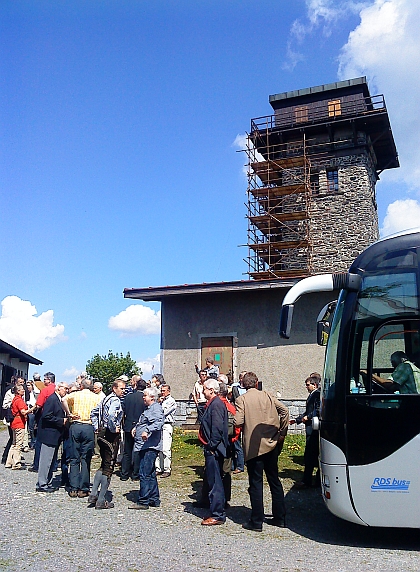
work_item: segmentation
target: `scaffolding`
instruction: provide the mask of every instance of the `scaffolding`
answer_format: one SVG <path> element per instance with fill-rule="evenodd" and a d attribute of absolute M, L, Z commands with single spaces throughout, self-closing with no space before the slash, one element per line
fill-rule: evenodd
<path fill-rule="evenodd" d="M 362 152 L 367 153 L 378 176 L 382 170 L 399 166 L 398 158 L 383 95 L 363 97 L 362 93 L 349 94 L 344 90 L 331 97 L 320 92 L 320 101 L 304 102 L 298 97 L 292 97 L 289 105 L 276 109 L 274 115 L 252 119 L 246 145 L 248 180 L 248 193 L 247 214 L 248 226 L 247 237 L 248 255 L 246 259 L 249 277 L 258 280 L 281 278 L 300 278 L 313 274 L 313 252 L 316 230 L 311 230 L 319 197 L 338 192 L 338 171 L 335 167 L 335 158 Z M 320 181 L 321 170 L 323 179 L 321 190 Z"/>
<path fill-rule="evenodd" d="M 304 277 L 311 274 L 312 245 L 310 235 L 311 165 L 307 151 L 307 143 L 305 134 L 298 140 L 286 143 L 273 143 L 270 128 L 262 129 L 251 124 L 251 133 L 247 138 L 246 152 L 248 159 L 247 217 L 248 221 L 247 243 L 248 249 L 248 273 L 251 278 L 258 280 L 277 278 Z"/>

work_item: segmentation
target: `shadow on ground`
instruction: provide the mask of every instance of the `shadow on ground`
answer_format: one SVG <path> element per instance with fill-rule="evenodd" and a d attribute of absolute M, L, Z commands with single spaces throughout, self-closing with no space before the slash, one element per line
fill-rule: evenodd
<path fill-rule="evenodd" d="M 287 512 L 287 524 L 289 529 L 300 535 L 320 543 L 345 546 L 413 550 L 420 550 L 420 531 L 416 529 L 406 529 L 367 527 L 345 521 L 336 517 L 329 512 L 322 499 L 320 488 L 304 489 L 297 489 L 293 486 L 287 493 L 285 497 Z"/>
<path fill-rule="evenodd" d="M 336 517 L 328 511 L 322 499 L 320 488 L 298 489 L 292 485 L 285 495 L 285 499 L 287 514 L 287 528 L 298 535 L 322 544 L 366 548 L 381 548 L 391 550 L 401 550 L 418 551 L 420 547 L 420 530 L 414 529 L 406 529 L 367 527 L 348 522 Z M 199 518 L 209 517 L 209 510 L 205 508 L 198 508 L 194 503 L 201 498 L 202 475 L 203 467 L 193 467 L 198 479 L 191 482 L 193 492 L 189 495 L 191 500 L 182 502 L 185 511 Z M 226 512 L 228 519 L 239 525 L 248 521 L 250 517 L 250 509 L 236 501 L 234 495 Z M 287 469 L 279 475 L 285 484 L 300 480 L 302 473 Z M 264 494 L 269 496 L 268 487 L 265 487 Z M 244 487 L 247 487 L 247 479 L 244 474 Z M 270 517 L 271 513 L 265 516 Z"/>

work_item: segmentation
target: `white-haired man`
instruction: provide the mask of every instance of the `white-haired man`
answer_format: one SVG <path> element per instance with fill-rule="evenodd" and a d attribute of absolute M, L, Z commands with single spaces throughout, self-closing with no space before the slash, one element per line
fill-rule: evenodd
<path fill-rule="evenodd" d="M 138 422 L 132 431 L 135 440 L 134 447 L 134 452 L 138 452 L 139 458 L 139 465 L 140 487 L 138 501 L 128 508 L 132 509 L 143 510 L 160 506 L 160 498 L 155 466 L 157 455 L 162 449 L 162 429 L 164 421 L 164 413 L 161 405 L 158 401 L 158 389 L 154 387 L 144 389 L 143 398 L 146 408 L 141 415 Z"/>
<path fill-rule="evenodd" d="M 225 496 L 223 484 L 223 464 L 226 456 L 228 445 L 228 413 L 225 405 L 219 397 L 220 384 L 217 380 L 209 379 L 204 382 L 203 389 L 207 402 L 201 421 L 199 437 L 204 446 L 205 469 L 209 492 L 209 500 L 211 516 L 202 520 L 201 524 L 205 526 L 219 525 L 224 523 L 226 519 L 225 506 Z"/>
<path fill-rule="evenodd" d="M 95 394 L 99 396 L 99 401 L 101 401 L 106 395 L 103 391 L 103 384 L 100 382 L 97 381 L 93 383 L 93 391 Z"/>
<path fill-rule="evenodd" d="M 171 476 L 171 460 L 172 456 L 171 452 L 173 432 L 175 421 L 175 413 L 177 408 L 177 404 L 175 400 L 171 395 L 171 387 L 167 384 L 160 385 L 160 394 L 161 396 L 159 400 L 162 406 L 164 413 L 163 436 L 163 444 L 162 455 L 159 453 L 156 464 L 157 471 L 162 479 Z"/>

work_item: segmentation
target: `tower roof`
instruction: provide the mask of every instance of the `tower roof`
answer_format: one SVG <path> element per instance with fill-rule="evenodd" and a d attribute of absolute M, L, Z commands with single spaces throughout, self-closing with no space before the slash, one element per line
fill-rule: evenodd
<path fill-rule="evenodd" d="M 367 81 L 365 76 L 361 77 L 322 85 L 275 94 L 269 96 L 269 101 L 273 108 L 275 109 L 281 106 L 281 102 L 285 102 L 288 107 L 295 102 L 289 101 L 292 99 L 301 98 L 307 101 L 315 101 L 319 99 L 324 99 L 323 94 L 327 95 L 327 97 L 333 97 L 335 92 L 363 93 L 363 97 L 370 97 Z M 287 104 L 284 100 L 288 100 Z"/>

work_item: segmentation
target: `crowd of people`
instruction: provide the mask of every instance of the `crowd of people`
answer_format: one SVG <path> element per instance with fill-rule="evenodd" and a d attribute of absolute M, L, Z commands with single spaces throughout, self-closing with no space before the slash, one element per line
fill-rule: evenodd
<path fill-rule="evenodd" d="M 54 373 L 46 372 L 42 383 L 39 374 L 34 374 L 32 382 L 20 378 L 14 379 L 3 400 L 3 416 L 9 430 L 9 438 L 1 461 L 12 470 L 28 470 L 37 474 L 36 492 L 53 493 L 60 487 L 54 486 L 53 477 L 58 465 L 57 457 L 61 446 L 61 486 L 65 488 L 70 498 L 87 498 L 88 503 L 98 509 L 112 509 L 114 505 L 108 491 L 117 463 L 121 466 L 118 476 L 123 481 L 139 481 L 138 498 L 128 509 L 141 510 L 161 506 L 158 478 L 171 477 L 172 440 L 177 404 L 162 374 L 155 374 L 149 383 L 137 375 L 116 378 L 107 396 L 103 391 L 102 384 L 89 378 L 85 372 L 72 384 L 56 383 Z M 232 383 L 208 357 L 205 368 L 196 370 L 199 377 L 192 394 L 197 407 L 199 430 L 198 437 L 203 449 L 205 467 L 201 497 L 195 504 L 208 509 L 209 515 L 200 522 L 204 526 L 220 525 L 226 521 L 226 510 L 230 507 L 232 476 L 247 468 L 251 509 L 251 519 L 242 525 L 247 530 L 262 531 L 263 523 L 284 527 L 286 514 L 283 489 L 278 474 L 278 458 L 290 423 L 304 423 L 307 427 L 307 440 L 303 486 L 311 486 L 313 469 L 317 463 L 316 439 L 309 427 L 319 408 L 319 374 L 314 373 L 305 381 L 309 394 L 305 415 L 290 421 L 287 407 L 260 387 L 257 376 L 252 372 L 241 372 L 238 382 Z M 272 519 L 264 519 L 263 494 L 263 472 L 266 476 L 272 497 Z M 27 469 L 22 460 L 22 452 L 34 449 L 34 463 Z M 96 455 L 100 460 L 100 466 L 94 474 L 91 487 L 91 460 Z"/>
<path fill-rule="evenodd" d="M 58 466 L 57 457 L 61 446 L 61 486 L 66 489 L 70 498 L 87 498 L 89 503 L 97 509 L 109 509 L 114 507 L 107 494 L 116 463 L 121 463 L 120 480 L 140 481 L 139 502 L 133 506 L 160 505 L 156 475 L 165 478 L 171 476 L 171 454 L 173 429 L 177 404 L 171 394 L 171 389 L 161 374 L 156 374 L 148 383 L 136 374 L 130 379 L 124 374 L 114 381 L 109 394 L 105 395 L 102 384 L 91 379 L 83 372 L 72 385 L 62 382 L 56 383 L 55 376 L 52 372 L 46 372 L 42 382 L 39 374 L 34 374 L 33 381 L 26 381 L 21 377 L 13 378 L 3 400 L 2 407 L 3 418 L 9 429 L 9 438 L 3 453 L 2 462 L 8 470 L 26 470 L 37 473 L 36 492 L 53 493 L 61 487 L 53 486 L 53 476 Z M 100 468 L 96 471 L 91 489 L 91 461 L 96 451 L 101 461 Z M 33 464 L 27 468 L 23 461 L 22 452 L 34 451 Z M 146 502 L 150 495 L 152 489 L 152 500 Z M 149 484 L 155 482 L 154 488 Z"/>

